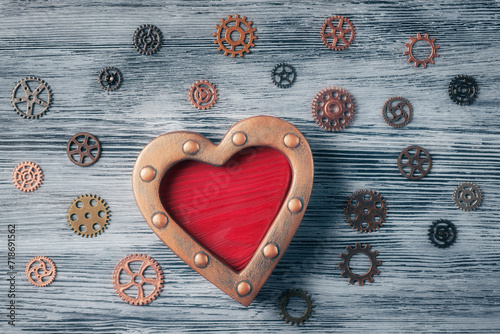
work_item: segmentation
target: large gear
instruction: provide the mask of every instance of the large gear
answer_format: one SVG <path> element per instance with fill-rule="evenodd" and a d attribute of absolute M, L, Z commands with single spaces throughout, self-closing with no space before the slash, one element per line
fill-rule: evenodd
<path fill-rule="evenodd" d="M 110 214 L 108 206 L 99 196 L 86 194 L 77 197 L 71 204 L 68 209 L 67 216 L 68 224 L 74 232 L 83 237 L 93 237 L 99 235 L 108 225 Z"/>
<path fill-rule="evenodd" d="M 281 319 L 284 319 L 286 323 L 290 323 L 292 325 L 303 325 L 305 321 L 309 321 L 309 319 L 314 311 L 315 305 L 313 304 L 314 300 L 311 298 L 312 296 L 307 294 L 307 291 L 303 291 L 302 289 L 289 289 L 282 294 L 279 298 L 278 302 L 279 306 Z M 298 317 L 291 316 L 287 310 L 287 306 L 291 297 L 298 297 L 303 299 L 306 303 L 306 309 L 302 316 Z"/>
<path fill-rule="evenodd" d="M 348 18 L 341 16 L 332 16 L 325 21 L 322 26 L 320 34 L 323 42 L 326 46 L 332 50 L 340 51 L 345 49 L 351 45 L 355 37 L 355 30 L 354 26 Z M 328 27 L 330 30 L 329 32 L 325 32 Z M 335 25 L 332 23 L 333 21 Z"/>
<path fill-rule="evenodd" d="M 24 118 L 32 119 L 39 118 L 48 111 L 53 99 L 51 89 L 45 81 L 35 77 L 28 77 L 17 82 L 12 91 L 11 100 L 12 105 L 17 113 Z M 21 96 L 20 92 L 24 92 L 25 96 Z M 32 91 L 36 83 L 36 88 Z M 23 108 L 25 102 L 26 106 Z M 21 110 L 25 108 L 25 111 Z M 36 110 L 41 108 L 41 110 Z"/>
<path fill-rule="evenodd" d="M 449 85 L 449 95 L 452 101 L 460 105 L 468 105 L 472 103 L 476 99 L 478 92 L 478 87 L 477 83 L 475 79 L 469 76 L 465 75 L 459 75 L 452 79 Z"/>
<path fill-rule="evenodd" d="M 360 232 L 372 232 L 381 227 L 387 218 L 387 207 L 384 198 L 378 193 L 372 190 L 364 190 L 359 190 L 352 194 L 348 199 L 345 208 L 345 217 L 350 226 Z"/>
<path fill-rule="evenodd" d="M 282 88 L 287 88 L 291 87 L 294 82 L 296 78 L 296 72 L 293 66 L 285 63 L 278 63 L 273 69 L 271 73 L 271 77 L 273 82 L 277 87 Z"/>
<path fill-rule="evenodd" d="M 105 90 L 109 91 L 113 91 L 119 88 L 122 82 L 122 75 L 119 69 L 118 69 L 114 67 L 106 67 L 101 70 L 98 76 L 98 81 L 100 86 Z"/>
<path fill-rule="evenodd" d="M 153 25 L 149 24 L 145 24 L 138 27 L 133 36 L 133 42 L 134 46 L 138 52 L 144 55 L 151 55 L 155 53 L 160 49 L 162 42 L 163 37 L 160 29 Z"/>
<path fill-rule="evenodd" d="M 158 296 L 162 289 L 163 285 L 163 272 L 157 262 L 152 258 L 143 254 L 134 254 L 123 258 L 116 266 L 113 273 L 113 285 L 116 292 L 121 299 L 132 305 L 143 305 L 151 303 Z M 146 276 L 145 272 L 149 266 L 154 270 L 155 276 L 154 278 Z M 140 262 L 140 267 L 136 273 L 130 267 L 131 262 Z M 150 284 L 155 288 L 147 295 L 145 295 L 144 284 Z M 125 291 L 133 287 L 137 288 L 137 295 L 134 297 Z M 121 279 L 124 275 L 127 279 L 125 283 L 121 283 Z"/>
<path fill-rule="evenodd" d="M 428 234 L 430 241 L 437 247 L 442 248 L 446 248 L 453 244 L 456 238 L 457 232 L 455 225 L 447 220 L 441 219 L 432 223 L 429 229 Z"/>
<path fill-rule="evenodd" d="M 408 63 L 413 61 L 415 65 L 413 66 L 417 67 L 421 65 L 425 68 L 428 63 L 434 64 L 433 58 L 439 56 L 435 51 L 440 47 L 434 44 L 436 39 L 430 39 L 428 33 L 423 36 L 419 33 L 417 33 L 417 38 L 410 36 L 410 43 L 405 43 L 405 45 L 408 49 L 404 53 L 404 55 L 408 55 Z M 414 44 L 419 41 L 425 41 L 430 45 L 431 49 L 431 54 L 426 59 L 422 60 L 417 59 L 413 56 L 412 49 Z"/>
<path fill-rule="evenodd" d="M 35 286 L 42 287 L 48 286 L 50 284 L 54 281 L 56 274 L 56 268 L 54 262 L 50 258 L 43 256 L 38 256 L 31 259 L 28 263 L 26 267 L 25 272 L 27 278 L 29 282 Z"/>
<path fill-rule="evenodd" d="M 329 131 L 340 131 L 350 124 L 354 117 L 355 113 L 355 102 L 350 93 L 343 89 L 336 87 L 325 89 L 319 92 L 314 99 L 312 105 L 312 112 L 314 120 L 323 128 Z"/>
<path fill-rule="evenodd" d="M 388 100 L 387 100 L 383 107 L 382 112 L 383 117 L 386 123 L 391 126 L 397 128 L 402 127 L 406 125 L 411 121 L 413 114 L 413 109 L 411 103 L 407 99 L 400 97 L 394 97 Z"/>
<path fill-rule="evenodd" d="M 213 106 L 216 102 L 218 98 L 218 94 L 215 85 L 210 82 L 205 80 L 197 81 L 190 87 L 188 93 L 188 98 L 191 104 L 196 108 L 201 110 L 205 110 Z"/>
<path fill-rule="evenodd" d="M 344 269 L 341 275 L 343 277 L 349 277 L 349 283 L 353 284 L 357 281 L 360 286 L 364 284 L 365 279 L 370 283 L 374 281 L 373 276 L 381 273 L 377 268 L 377 266 L 381 265 L 381 261 L 376 259 L 377 254 L 379 253 L 375 250 L 370 252 L 371 246 L 367 244 L 363 248 L 360 243 L 356 243 L 354 248 L 347 246 L 346 248 L 348 252 L 345 254 L 341 253 L 340 258 L 342 258 L 343 262 L 338 264 L 339 268 Z M 352 256 L 359 253 L 364 254 L 368 257 L 371 263 L 370 269 L 363 275 L 359 275 L 352 272 L 349 266 L 349 262 Z"/>
<path fill-rule="evenodd" d="M 458 185 L 454 192 L 453 197 L 454 202 L 458 208 L 464 211 L 469 211 L 476 210 L 482 202 L 482 193 L 479 187 L 475 184 L 471 182 L 465 182 Z"/>
<path fill-rule="evenodd" d="M 430 172 L 432 164 L 432 160 L 430 154 L 424 148 L 414 145 L 406 148 L 401 152 L 398 158 L 398 168 L 402 175 L 411 180 L 416 180 L 420 179 L 424 177 Z"/>
<path fill-rule="evenodd" d="M 221 24 L 215 26 L 217 30 L 213 35 L 217 38 L 213 43 L 219 45 L 218 51 L 223 51 L 225 55 L 231 54 L 232 57 L 238 56 L 243 57 L 244 52 L 250 53 L 250 48 L 255 46 L 254 41 L 257 37 L 253 33 L 257 30 L 252 27 L 252 21 L 247 21 L 245 16 L 240 18 L 237 13 L 234 17 L 227 15 L 227 20 L 220 19 Z M 239 38 L 235 40 L 231 37 L 232 33 L 237 33 Z"/>
<path fill-rule="evenodd" d="M 43 180 L 43 173 L 40 167 L 35 163 L 26 161 L 19 164 L 14 168 L 12 175 L 13 182 L 16 187 L 20 190 L 24 192 L 33 192 L 39 188 Z"/>

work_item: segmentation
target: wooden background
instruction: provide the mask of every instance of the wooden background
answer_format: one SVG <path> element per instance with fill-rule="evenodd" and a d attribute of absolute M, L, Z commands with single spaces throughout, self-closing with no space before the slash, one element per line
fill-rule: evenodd
<path fill-rule="evenodd" d="M 500 69 L 500 3 L 496 1 L 196 1 L 118 1 L 10 1 L 0 3 L 0 138 L 1 302 L 0 332 L 86 333 L 273 332 L 413 333 L 417 332 L 490 333 L 500 332 L 499 246 L 500 120 L 498 116 Z M 168 131 L 191 130 L 218 141 L 232 124 L 244 118 L 262 114 L 280 117 L 300 128 L 312 147 L 315 164 L 315 181 L 309 208 L 286 254 L 250 307 L 242 307 L 190 269 L 157 239 L 138 212 L 131 189 L 131 172 L 136 156 L 150 140 Z M 126 305 L 115 293 L 111 281 L 113 268 L 122 257 L 136 252 L 150 255 L 159 262 L 165 273 L 165 287 L 159 298 L 146 307 Z M 329 86 L 342 86 L 356 98 L 357 112 L 353 124 L 343 133 L 329 133 L 319 128 L 312 119 L 309 107 L 316 92 Z M 386 198 L 389 209 L 388 221 L 378 232 L 363 234 L 353 230 L 344 222 L 343 209 L 347 196 L 362 187 L 377 190 Z M 107 230 L 95 239 L 76 236 L 66 224 L 66 209 L 75 196 L 86 193 L 100 195 L 109 205 L 112 216 Z M 31 121 L 17 116 L 9 102 L 15 82 L 31 74 L 46 80 L 54 92 L 54 105 L 43 118 Z M 256 47 L 243 58 L 224 57 L 212 40 L 219 19 L 236 13 L 249 17 L 257 31 Z M 355 242 L 369 243 L 380 253 L 381 275 L 365 286 L 349 285 L 337 266 L 339 254 Z M 279 319 L 275 301 L 285 289 L 297 287 L 309 291 L 315 300 L 316 314 L 305 327 L 293 328 Z M 318 34 L 322 23 L 329 15 L 346 15 L 356 26 L 356 42 L 345 51 L 335 52 L 324 47 Z M 99 162 L 88 168 L 77 167 L 66 157 L 65 146 L 70 137 L 81 130 L 98 136 L 104 148 Z M 409 181 L 398 172 L 396 161 L 400 150 L 415 143 L 429 150 L 434 163 L 430 175 L 419 181 Z M 8 223 L 17 226 L 17 327 L 7 326 L 7 283 L 5 279 Z M 405 45 L 417 32 L 429 33 L 440 47 L 436 64 L 424 69 L 406 63 Z M 30 286 L 23 273 L 26 262 L 38 254 L 52 257 L 58 269 L 57 279 L 47 289 Z M 18 191 L 10 181 L 13 166 L 27 159 L 40 164 L 46 178 L 40 189 L 30 195 Z M 412 101 L 415 117 L 406 128 L 393 129 L 384 122 L 380 111 L 386 99 L 400 95 Z M 463 108 L 448 99 L 447 84 L 458 73 L 475 77 L 481 89 L 475 104 Z M 137 26 L 148 23 L 157 25 L 164 34 L 164 45 L 156 55 L 142 56 L 132 47 L 131 38 Z M 217 84 L 221 98 L 210 111 L 197 111 L 185 98 L 190 84 L 204 78 Z M 452 202 L 453 189 L 462 181 L 476 182 L 484 192 L 484 202 L 476 212 L 460 212 Z M 428 242 L 427 230 L 432 221 L 443 218 L 453 221 L 458 229 L 458 241 L 448 249 L 437 249 Z M 294 65 L 299 75 L 291 89 L 276 89 L 269 77 L 274 64 L 284 61 Z M 120 90 L 109 93 L 98 87 L 97 74 L 103 66 L 118 66 L 125 79 Z"/>

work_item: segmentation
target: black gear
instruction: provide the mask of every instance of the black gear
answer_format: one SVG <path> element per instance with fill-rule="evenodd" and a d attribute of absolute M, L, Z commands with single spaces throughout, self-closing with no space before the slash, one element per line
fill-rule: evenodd
<path fill-rule="evenodd" d="M 113 91 L 119 88 L 122 82 L 122 75 L 118 68 L 111 67 L 106 67 L 101 70 L 98 77 L 98 81 L 101 87 L 106 90 L 111 91 Z"/>
<path fill-rule="evenodd" d="M 308 292 L 301 289 L 289 289 L 282 294 L 279 298 L 278 302 L 280 311 L 281 319 L 285 319 L 286 324 L 290 322 L 291 326 L 292 325 L 296 324 L 297 326 L 301 324 L 303 325 L 305 321 L 308 321 L 314 311 L 313 299 L 306 293 Z M 306 303 L 307 307 L 303 315 L 299 317 L 294 317 L 289 314 L 286 308 L 291 297 L 299 297 L 303 299 Z"/>
<path fill-rule="evenodd" d="M 437 247 L 442 248 L 446 248 L 453 244 L 456 238 L 457 232 L 455 225 L 447 220 L 441 219 L 432 223 L 429 229 L 428 235 L 431 242 Z"/>
<path fill-rule="evenodd" d="M 162 34 L 159 28 L 153 25 L 148 24 L 138 27 L 133 36 L 133 42 L 134 46 L 139 53 L 146 55 L 150 55 L 156 53 L 160 49 L 162 42 Z"/>
<path fill-rule="evenodd" d="M 449 85 L 449 93 L 451 100 L 460 105 L 468 105 L 472 103 L 476 99 L 478 92 L 478 88 L 477 83 L 474 78 L 466 75 L 459 75 L 452 79 Z"/>
<path fill-rule="evenodd" d="M 288 64 L 284 63 L 278 63 L 273 69 L 271 75 L 273 82 L 277 87 L 282 88 L 287 88 L 291 87 L 294 82 L 296 78 L 296 72 L 294 67 Z"/>

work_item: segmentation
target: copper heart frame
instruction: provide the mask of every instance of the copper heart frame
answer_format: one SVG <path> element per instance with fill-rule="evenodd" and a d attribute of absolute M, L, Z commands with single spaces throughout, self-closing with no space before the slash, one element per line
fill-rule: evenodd
<path fill-rule="evenodd" d="M 156 138 L 145 147 L 137 158 L 133 171 L 133 189 L 135 198 L 141 213 L 152 230 L 171 250 L 187 264 L 201 275 L 244 306 L 250 305 L 281 258 L 299 226 L 305 212 L 312 190 L 314 170 L 311 150 L 304 136 L 291 124 L 278 118 L 267 116 L 257 116 L 240 121 L 230 128 L 220 143 L 216 145 L 202 135 L 191 132 L 171 132 Z M 194 160 L 221 167 L 236 153 L 246 148 L 260 146 L 270 147 L 282 153 L 290 163 L 292 174 L 289 190 L 278 213 L 254 255 L 246 267 L 237 272 L 220 260 L 183 230 L 166 211 L 160 199 L 159 190 L 161 181 L 166 172 L 174 165 L 185 160 Z"/>

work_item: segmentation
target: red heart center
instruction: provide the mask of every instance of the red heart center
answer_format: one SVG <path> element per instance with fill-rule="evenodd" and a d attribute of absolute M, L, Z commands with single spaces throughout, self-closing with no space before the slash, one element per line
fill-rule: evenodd
<path fill-rule="evenodd" d="M 266 147 L 252 147 L 241 151 L 234 155 L 225 165 L 218 167 L 195 161 L 184 161 L 175 165 L 164 175 L 160 187 L 160 198 L 165 209 L 182 228 L 202 245 L 235 270 L 240 271 L 248 264 L 276 216 L 288 192 L 292 174 L 289 162 L 283 154 L 276 150 Z"/>

